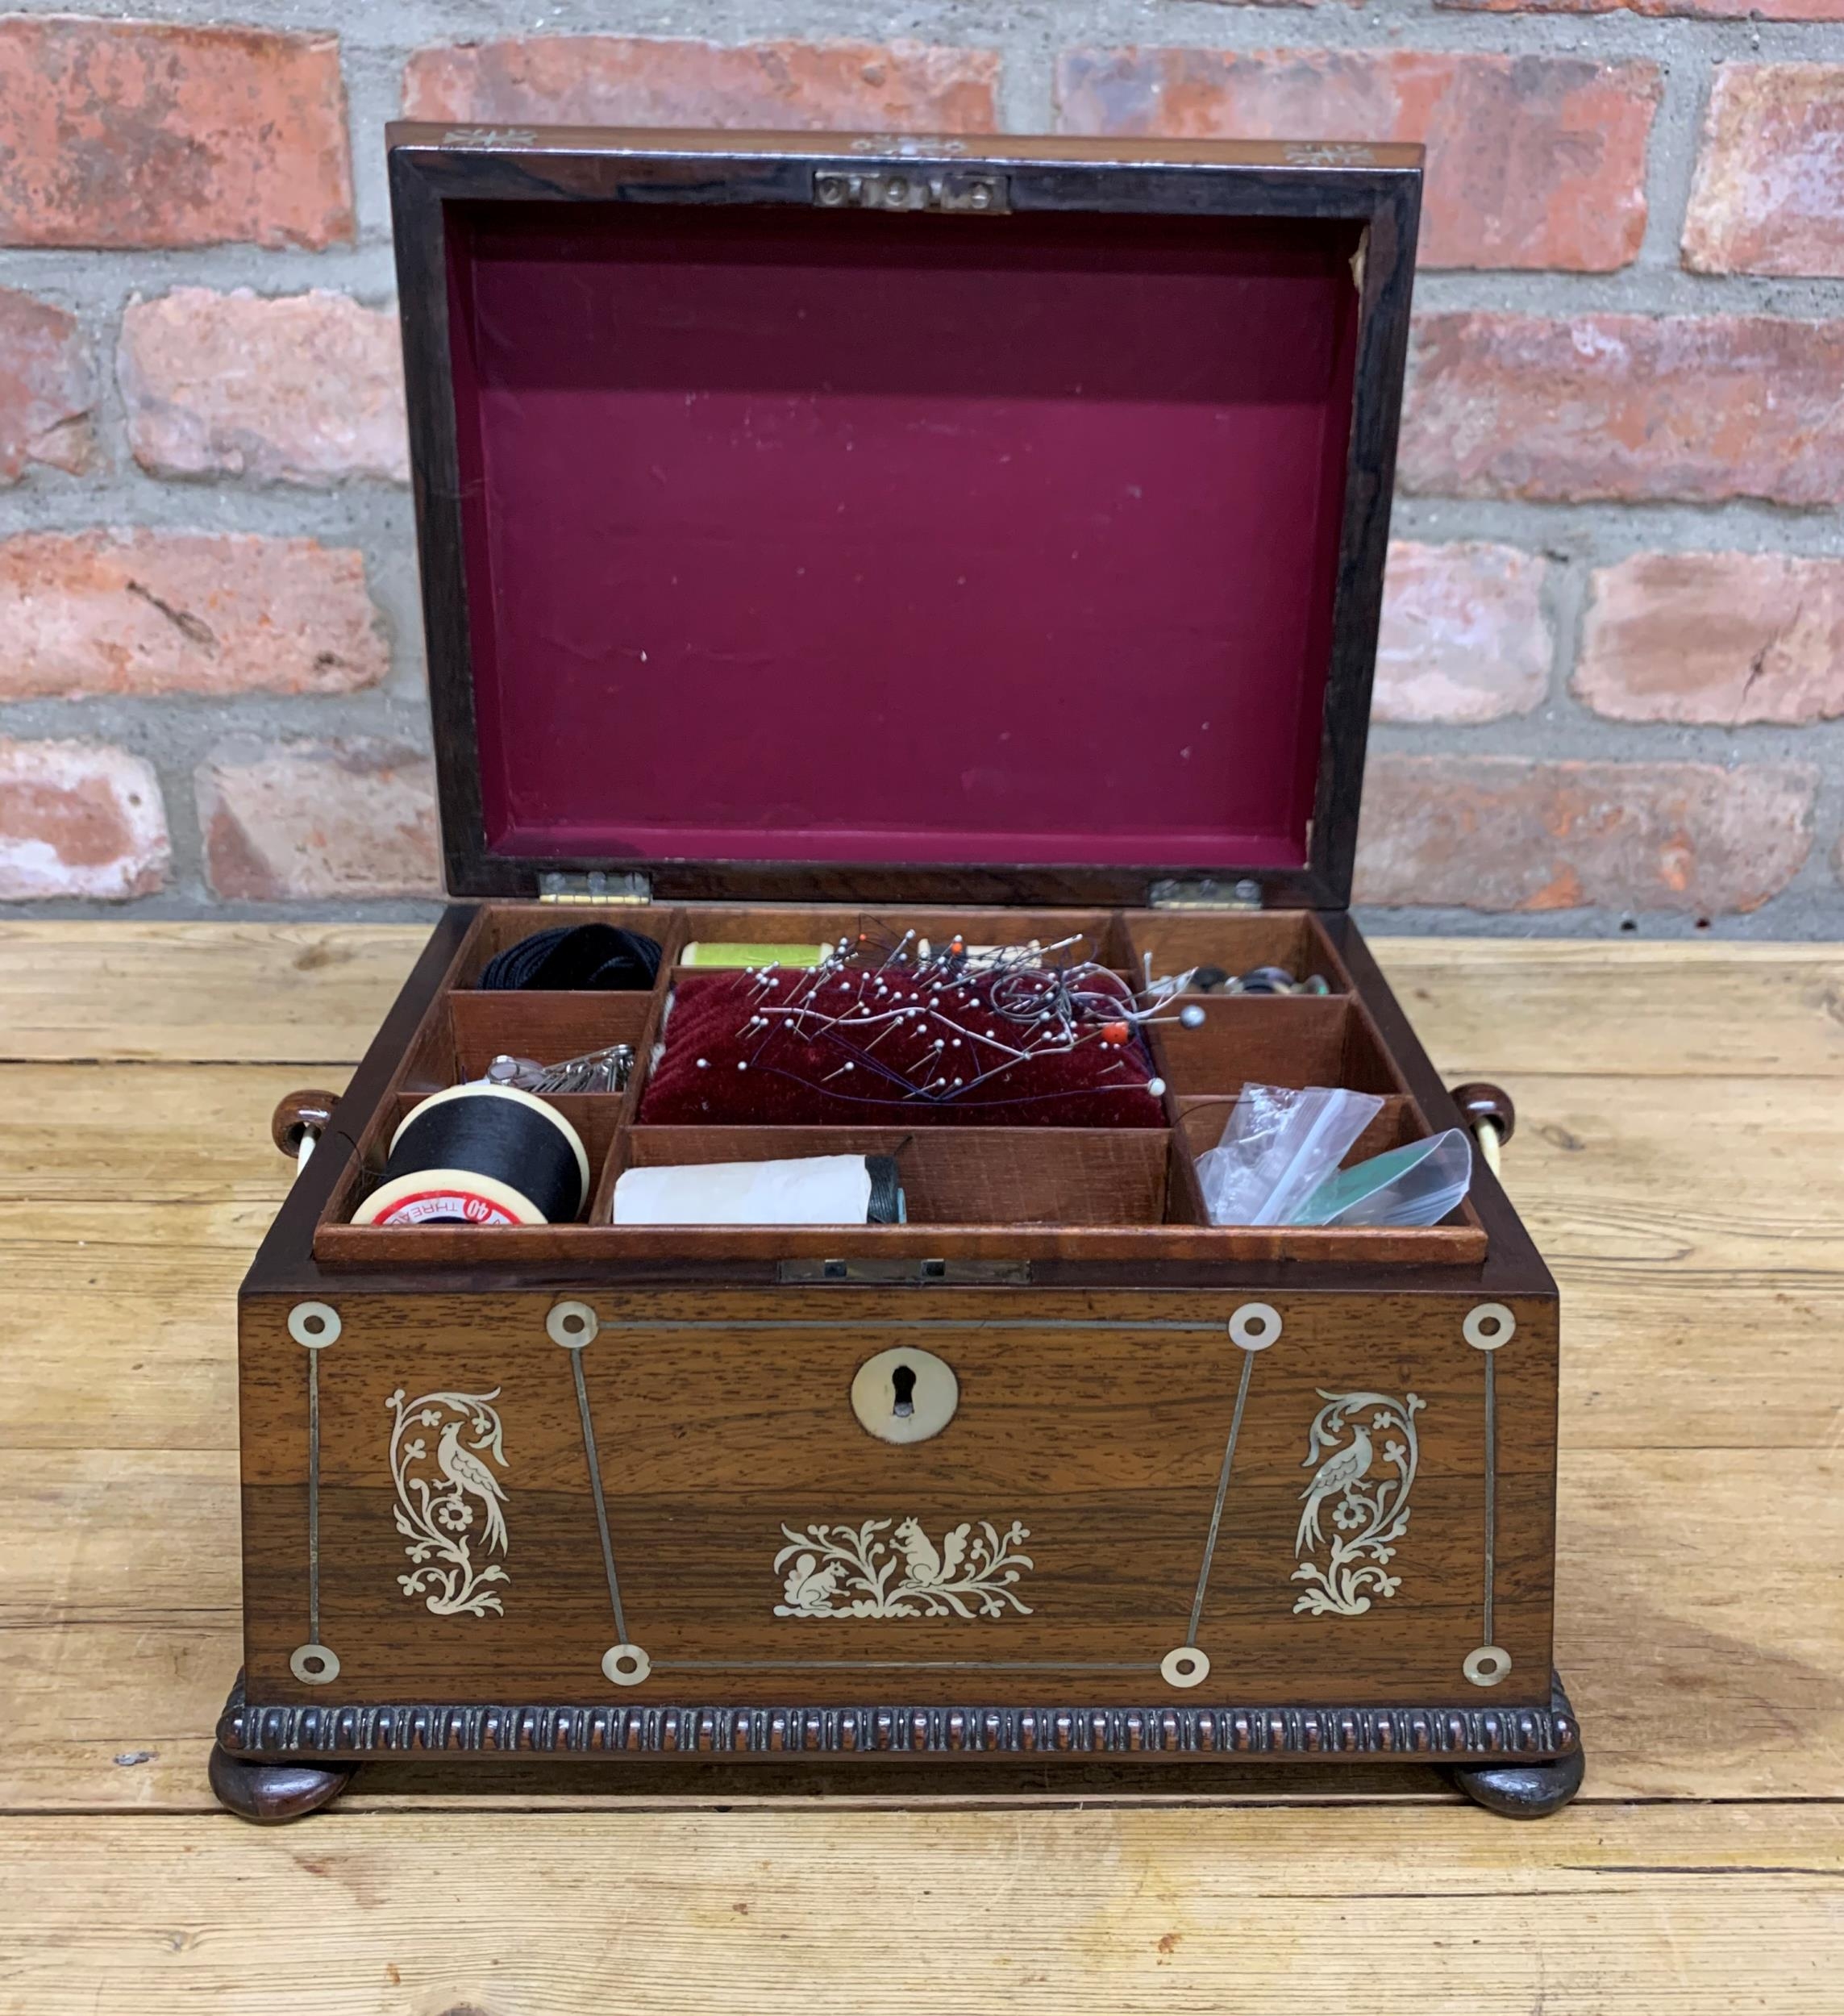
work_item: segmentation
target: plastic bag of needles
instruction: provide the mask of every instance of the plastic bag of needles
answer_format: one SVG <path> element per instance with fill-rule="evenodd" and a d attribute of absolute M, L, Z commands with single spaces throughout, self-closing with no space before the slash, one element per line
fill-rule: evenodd
<path fill-rule="evenodd" d="M 1290 1225 L 1319 1185 L 1333 1173 L 1384 1102 L 1379 1096 L 1323 1086 L 1293 1089 L 1245 1083 L 1219 1145 L 1197 1156 L 1197 1173 L 1209 1219 L 1214 1226 Z"/>

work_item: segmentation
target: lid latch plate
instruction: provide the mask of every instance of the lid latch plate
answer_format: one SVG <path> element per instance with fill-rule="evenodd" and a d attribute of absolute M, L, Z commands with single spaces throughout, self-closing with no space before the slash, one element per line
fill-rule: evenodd
<path fill-rule="evenodd" d="M 1263 907 L 1263 885 L 1255 878 L 1244 877 L 1229 883 L 1209 878 L 1160 880 L 1152 882 L 1148 891 L 1148 907 L 1157 910 L 1259 910 Z"/>
<path fill-rule="evenodd" d="M 892 168 L 872 172 L 822 169 L 814 173 L 813 200 L 816 206 L 830 208 L 860 207 L 886 211 L 934 211 L 996 215 L 1009 210 L 1009 181 L 1005 175 L 987 170 L 931 169 L 918 166 Z"/>
<path fill-rule="evenodd" d="M 787 1258 L 777 1263 L 777 1280 L 783 1284 L 838 1284 L 912 1286 L 1029 1284 L 1032 1274 L 1029 1260 L 998 1260 L 943 1257 L 918 1260 L 882 1258 L 830 1259 Z"/>

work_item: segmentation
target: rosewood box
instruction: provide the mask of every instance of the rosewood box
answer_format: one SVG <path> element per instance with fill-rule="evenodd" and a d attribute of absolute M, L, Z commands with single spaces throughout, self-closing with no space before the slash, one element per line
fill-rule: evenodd
<path fill-rule="evenodd" d="M 283 1818 L 323 1801 L 364 1759 L 933 1757 L 997 1760 L 1426 1759 L 1501 1811 L 1549 1811 L 1580 1784 L 1579 1736 L 1551 1667 L 1558 1315 L 1554 1282 L 1486 1160 L 1445 1223 L 1393 1231 L 1211 1226 L 1196 1173 L 1246 1082 L 1356 1088 L 1382 1102 L 1354 1157 L 1471 1121 L 1509 1131 L 1502 1094 L 1443 1087 L 1348 914 L 1422 173 L 1413 148 L 393 128 L 389 154 L 449 908 L 343 1098 L 284 1102 L 280 1139 L 317 1138 L 239 1301 L 246 1670 L 221 1724 L 213 1782 L 237 1811 Z M 642 1109 L 664 1019 L 693 943 L 826 940 L 864 929 L 990 943 L 1064 940 L 1130 978 L 1272 964 L 1326 979 L 1322 995 L 1209 995 L 1201 1025 L 1152 1027 L 1160 1126 L 654 1126 Z M 592 1181 L 577 1223 L 395 1228 L 352 1222 L 408 1110 L 510 1052 L 548 1062 L 620 1041 L 639 1060 L 625 1091 L 556 1096 L 589 1152 Z M 610 1222 L 626 1168 L 836 1152 L 896 1156 L 906 1223 L 686 1228 Z M 540 927 L 593 918 L 645 932 L 664 952 L 651 991 L 518 993 L 478 985 L 489 957 Z"/>

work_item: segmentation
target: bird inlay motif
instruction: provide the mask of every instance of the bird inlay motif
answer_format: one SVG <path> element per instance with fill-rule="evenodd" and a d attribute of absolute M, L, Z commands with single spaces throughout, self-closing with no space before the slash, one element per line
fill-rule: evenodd
<path fill-rule="evenodd" d="M 502 1597 L 491 1585 L 510 1581 L 506 1567 L 480 1556 L 507 1554 L 509 1541 L 504 1511 L 506 1493 L 492 1465 L 506 1468 L 502 1422 L 490 1403 L 499 1397 L 499 1389 L 482 1396 L 441 1391 L 407 1402 L 400 1387 L 386 1402 L 395 1415 L 389 1457 L 398 1496 L 393 1516 L 414 1571 L 397 1578 L 406 1597 L 422 1597 L 428 1610 L 439 1615 L 504 1614 Z"/>
<path fill-rule="evenodd" d="M 1373 1460 L 1373 1446 L 1362 1424 L 1352 1424 L 1352 1440 L 1326 1459 L 1303 1496 L 1305 1501 L 1297 1532 L 1296 1552 L 1297 1559 L 1325 1544 L 1320 1521 L 1321 1510 L 1327 1501 L 1340 1498 L 1349 1486 L 1367 1477 Z M 1306 1460 L 1310 1464 L 1317 1452 L 1316 1445 Z"/>
<path fill-rule="evenodd" d="M 1292 1579 L 1309 1585 L 1293 1605 L 1297 1614 L 1359 1615 L 1397 1592 L 1401 1580 L 1387 1571 L 1409 1522 L 1409 1497 L 1419 1459 L 1415 1417 L 1425 1404 L 1412 1392 L 1401 1399 L 1372 1392 L 1338 1393 L 1319 1389 L 1323 1406 L 1312 1422 L 1304 1466 L 1315 1471 L 1305 1489 L 1296 1536 L 1297 1568 Z M 1328 1558 L 1322 1563 L 1315 1557 L 1329 1544 L 1322 1520 L 1329 1515 L 1332 1526 Z"/>

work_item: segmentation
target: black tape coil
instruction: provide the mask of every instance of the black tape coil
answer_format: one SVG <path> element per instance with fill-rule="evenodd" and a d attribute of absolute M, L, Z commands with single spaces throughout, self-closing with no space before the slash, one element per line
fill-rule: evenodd
<path fill-rule="evenodd" d="M 394 1193 L 369 1222 L 391 1223 L 391 1213 L 405 1197 L 452 1188 L 465 1193 L 470 1177 L 513 1193 L 518 1222 L 553 1223 L 572 1222 L 581 1215 L 589 1191 L 587 1157 L 578 1135 L 562 1115 L 531 1095 L 505 1086 L 475 1082 L 433 1097 L 411 1111 L 393 1136 L 381 1185 L 367 1203 L 375 1204 L 388 1190 Z M 454 1224 L 474 1222 L 460 1212 L 417 1218 L 417 1223 Z M 400 1189 L 408 1177 L 422 1179 Z"/>
<path fill-rule="evenodd" d="M 645 990 L 653 986 L 663 956 L 660 943 L 642 934 L 598 923 L 578 926 L 555 927 L 527 936 L 489 960 L 477 983 L 483 990 Z"/>

